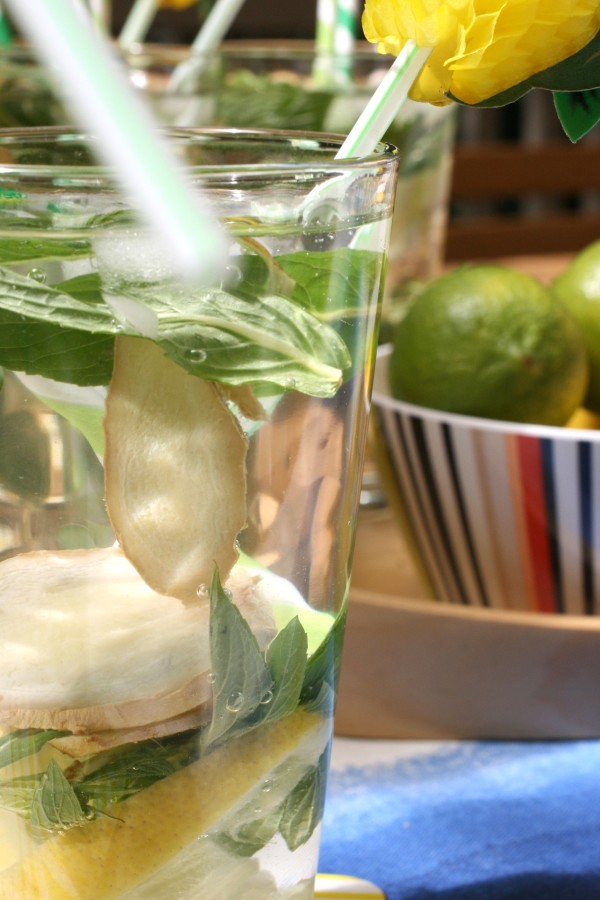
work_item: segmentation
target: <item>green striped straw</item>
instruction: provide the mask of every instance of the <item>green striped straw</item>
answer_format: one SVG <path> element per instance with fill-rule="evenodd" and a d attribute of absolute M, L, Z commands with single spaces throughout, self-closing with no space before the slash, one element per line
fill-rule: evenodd
<path fill-rule="evenodd" d="M 88 0 L 89 10 L 94 26 L 101 35 L 108 36 L 110 33 L 111 11 L 111 0 Z"/>
<path fill-rule="evenodd" d="M 315 59 L 313 67 L 313 78 L 318 83 L 326 84 L 330 82 L 334 74 L 333 60 L 334 50 L 334 36 L 337 12 L 337 0 L 317 0 L 316 11 L 315 40 Z"/>
<path fill-rule="evenodd" d="M 160 0 L 135 0 L 125 21 L 117 40 L 120 46 L 125 47 L 144 40 L 152 22 L 160 6 Z"/>
<path fill-rule="evenodd" d="M 185 276 L 195 280 L 216 277 L 223 271 L 226 254 L 224 234 L 208 211 L 206 204 L 190 189 L 167 145 L 159 139 L 157 126 L 112 58 L 107 43 L 94 32 L 89 19 L 80 16 L 70 0 L 4 0 L 11 14 L 57 80 L 57 87 L 64 95 L 76 118 L 97 137 L 98 154 L 106 165 L 113 167 L 115 177 L 133 198 L 149 223 L 162 238 L 176 268 Z"/>
<path fill-rule="evenodd" d="M 365 156 L 372 153 L 377 143 L 382 139 L 399 110 L 408 98 L 408 93 L 413 83 L 426 62 L 431 52 L 431 48 L 418 48 L 413 41 L 408 41 L 382 80 L 353 127 L 336 156 L 338 160 Z"/>
<path fill-rule="evenodd" d="M 359 17 L 358 0 L 317 0 L 315 39 L 315 62 L 312 76 L 319 82 L 325 84 L 336 83 L 346 84 L 350 82 L 352 70 L 352 59 Z"/>
<path fill-rule="evenodd" d="M 12 28 L 3 8 L 0 4 L 0 46 L 7 46 L 11 44 L 13 40 L 13 33 Z"/>
<path fill-rule="evenodd" d="M 200 72 L 203 65 L 203 60 L 217 48 L 221 41 L 225 37 L 239 10 L 243 4 L 244 0 L 218 0 L 210 11 L 196 37 L 191 45 L 189 58 L 177 66 L 174 70 L 169 81 L 169 90 L 176 90 L 180 88 L 191 74 L 196 75 Z"/>
<path fill-rule="evenodd" d="M 333 50 L 335 57 L 335 71 L 344 83 L 351 80 L 352 68 L 352 55 L 354 50 L 358 20 L 358 9 L 357 0 L 336 0 L 333 46 Z"/>

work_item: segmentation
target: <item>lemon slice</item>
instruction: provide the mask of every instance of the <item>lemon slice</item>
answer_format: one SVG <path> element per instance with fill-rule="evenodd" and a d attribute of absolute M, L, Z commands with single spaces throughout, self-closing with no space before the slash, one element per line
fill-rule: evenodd
<path fill-rule="evenodd" d="M 153 874 L 207 832 L 218 829 L 220 822 L 235 816 L 235 810 L 247 807 L 254 795 L 259 795 L 267 778 L 276 784 L 277 770 L 285 771 L 291 760 L 298 759 L 306 766 L 315 764 L 329 737 L 329 727 L 325 719 L 317 714 L 298 711 L 274 724 L 267 724 L 223 745 L 189 766 L 110 808 L 110 817 L 103 817 L 54 837 L 37 846 L 32 843 L 32 851 L 23 861 L 7 870 L 0 877 L 0 899 L 9 900 L 19 897 L 59 900 L 74 898 L 78 900 L 109 900 L 120 897 Z"/>
<path fill-rule="evenodd" d="M 167 358 L 156 344 L 142 338 L 120 337 L 116 340 L 114 371 L 107 398 L 105 424 L 105 473 L 107 510 L 122 550 L 146 582 L 156 591 L 187 601 L 195 600 L 198 587 L 211 581 L 215 563 L 223 584 L 237 558 L 236 537 L 246 524 L 246 438 L 215 385 L 188 374 Z"/>

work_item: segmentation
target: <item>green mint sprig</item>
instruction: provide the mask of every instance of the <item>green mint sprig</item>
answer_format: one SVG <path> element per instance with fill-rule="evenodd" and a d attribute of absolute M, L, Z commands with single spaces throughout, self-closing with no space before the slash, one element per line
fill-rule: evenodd
<path fill-rule="evenodd" d="M 216 288 L 185 292 L 154 284 L 121 286 L 118 296 L 149 311 L 156 325 L 154 339 L 171 359 L 191 373 L 210 380 L 236 384 L 268 382 L 284 389 L 290 387 L 315 396 L 325 397 L 334 395 L 351 360 L 346 345 L 334 330 L 293 300 L 276 294 L 251 295 L 241 288 L 235 292 Z M 103 295 L 100 278 L 92 273 L 50 287 L 0 266 L 0 327 L 4 336 L 0 350 L 0 366 L 86 386 L 107 384 L 111 378 L 114 337 L 121 334 L 139 335 L 139 330 L 126 319 L 117 317 Z"/>

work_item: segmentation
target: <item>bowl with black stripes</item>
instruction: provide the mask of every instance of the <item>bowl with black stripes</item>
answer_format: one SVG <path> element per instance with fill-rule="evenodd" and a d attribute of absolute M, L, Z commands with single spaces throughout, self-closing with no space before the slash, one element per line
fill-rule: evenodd
<path fill-rule="evenodd" d="M 393 399 L 388 388 L 387 367 L 391 347 L 380 348 L 375 375 L 372 415 L 379 469 L 390 505 L 398 511 L 398 519 L 429 578 L 434 595 L 443 602 L 501 610 L 588 615 L 600 614 L 600 431 L 505 422 L 443 412 Z"/>

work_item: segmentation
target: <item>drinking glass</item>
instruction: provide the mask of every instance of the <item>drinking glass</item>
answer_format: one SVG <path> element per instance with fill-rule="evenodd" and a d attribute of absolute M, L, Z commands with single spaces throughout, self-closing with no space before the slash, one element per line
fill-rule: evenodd
<path fill-rule="evenodd" d="M 193 283 L 180 277 L 159 237 L 144 224 L 131 199 L 94 160 L 94 139 L 67 128 L 4 130 L 0 136 L 0 613 L 0 896 L 14 900 L 34 898 L 260 900 L 312 898 L 349 583 L 354 531 L 397 165 L 397 151 L 381 143 L 368 158 L 336 161 L 340 140 L 307 133 L 169 129 L 167 135 L 192 190 L 203 191 L 229 241 L 228 263 L 216 282 Z"/>

